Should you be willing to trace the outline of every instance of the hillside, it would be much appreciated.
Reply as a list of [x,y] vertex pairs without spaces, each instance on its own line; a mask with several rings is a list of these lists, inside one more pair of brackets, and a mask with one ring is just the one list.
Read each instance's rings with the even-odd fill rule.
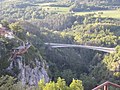
[[[120,19],[119,14],[120,8],[119,0],[65,0],[61,2],[60,0],[18,0],[14,1],[10,0],[4,0],[0,3],[1,9],[0,7],[0,12],[1,16],[0,17],[0,90],[32,90],[30,89],[37,90],[90,90],[102,83],[106,81],[110,81],[117,84],[120,84]],[[111,48],[115,48],[116,51],[114,53],[110,53],[102,52],[97,50],[81,48],[52,48],[48,45],[45,45],[45,43],[51,43],[72,44],[89,46],[106,47]],[[120,89],[109,87],[111,90]]]
[[[100,1],[102,0],[97,0],[97,2],[93,0],[92,1],[88,0],[83,1],[65,0],[62,2],[58,0],[58,1],[51,0],[49,1],[40,0],[42,1],[38,0],[31,1],[29,0],[18,0],[13,2],[8,0],[5,0],[1,2],[0,5],[1,6],[0,11],[1,15],[0,20],[5,19],[10,20],[8,19],[16,20],[14,19],[25,20],[34,20],[43,19],[48,16],[58,14],[75,14],[76,16],[76,13],[81,12],[79,13],[84,12],[91,12],[91,10],[94,14],[94,11],[98,11],[99,10],[104,16],[104,12],[101,11],[101,10],[105,11],[104,10],[117,10],[115,9],[119,10],[120,6],[119,1],[117,0],[113,1],[115,0],[106,1],[108,0],[103,1],[105,0]],[[110,14],[114,14],[115,12],[110,12],[112,13],[107,13]],[[118,13],[117,12],[119,12],[120,11],[116,11],[116,12],[116,14],[120,14]],[[109,17],[109,15],[105,16],[108,17]],[[100,14],[96,15],[99,16],[99,15]],[[100,3],[101,2],[103,3]]]

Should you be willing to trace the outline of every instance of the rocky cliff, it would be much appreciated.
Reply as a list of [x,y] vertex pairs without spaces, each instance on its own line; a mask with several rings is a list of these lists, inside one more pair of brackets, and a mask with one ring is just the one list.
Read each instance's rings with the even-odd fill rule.
[[[9,38],[4,37],[4,35],[2,36],[0,36],[0,76],[5,75],[10,75],[17,78],[19,82],[20,81],[21,81],[23,85],[37,85],[40,80],[43,79],[47,82],[49,81],[49,77],[47,71],[48,71],[48,67],[45,61],[42,57],[40,53],[40,52],[36,46],[35,41],[36,39],[37,43],[39,41],[41,43],[39,38],[37,37],[38,36],[34,37],[33,33],[30,32],[23,29],[18,26],[18,22],[17,24],[11,24],[11,30],[13,30],[14,34],[14,38],[11,39]],[[26,33],[28,33],[32,36],[27,36]],[[29,43],[23,43],[27,41],[31,42]],[[32,44],[33,42],[34,44],[34,45]],[[13,29],[16,28],[15,30]]]
[[31,64],[27,65],[25,63],[23,60],[24,59],[20,56],[16,58],[17,59],[12,60],[9,66],[6,70],[10,73],[17,77],[19,81],[20,80],[24,86],[25,85],[27,84],[30,85],[37,85],[40,80],[43,79],[44,79],[46,83],[47,81],[48,83],[49,79],[47,72],[47,68],[44,67],[46,67],[44,62],[39,62],[41,61],[37,59],[36,58],[34,62],[34,66],[33,68]]

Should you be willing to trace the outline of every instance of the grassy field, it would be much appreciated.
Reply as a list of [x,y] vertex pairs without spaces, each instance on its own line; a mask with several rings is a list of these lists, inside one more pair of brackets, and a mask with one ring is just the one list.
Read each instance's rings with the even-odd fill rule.
[[53,7],[49,6],[45,6],[41,8],[49,12],[50,12],[63,13],[64,14],[69,12],[69,8],[67,7]]
[[[74,12],[74,15],[80,15],[93,14],[95,13],[94,17],[98,17],[99,16],[104,17],[108,17],[113,18],[120,19],[120,10],[102,10],[104,11],[99,11],[85,12]],[[49,5],[56,4],[56,2],[51,2],[53,3],[42,3],[38,5],[41,6],[43,10],[50,12],[59,13],[63,14],[70,13],[69,11],[69,7],[53,7]],[[101,13],[101,14],[100,15],[100,13]]]
[[[49,2],[49,3],[41,3],[39,4],[40,6],[49,6],[49,5],[55,4],[55,2]],[[38,5],[38,4],[37,5]]]
[[[102,17],[106,17],[115,18],[119,18],[120,20],[120,10],[103,10],[105,11],[100,11],[86,12],[76,12],[75,15],[80,15],[93,14],[95,13],[96,15],[93,16],[98,17],[100,15]],[[98,14],[101,13],[102,12],[102,14]]]
[[62,13],[64,14],[69,12],[69,7],[57,7],[53,6],[55,7],[51,6],[49,6],[57,3],[55,2],[51,2],[49,3],[44,3],[36,4],[42,7],[42,9],[49,12]]

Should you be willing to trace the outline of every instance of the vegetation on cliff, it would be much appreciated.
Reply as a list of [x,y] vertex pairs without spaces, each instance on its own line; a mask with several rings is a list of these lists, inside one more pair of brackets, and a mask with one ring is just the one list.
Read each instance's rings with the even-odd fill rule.
[[[48,73],[51,81],[45,84],[43,79],[38,84],[39,88],[34,86],[30,88],[44,90],[83,90],[83,86],[85,90],[91,90],[91,89],[107,80],[111,81],[115,83],[120,84],[120,29],[120,20],[118,16],[116,19],[112,12],[112,17],[106,16],[104,17],[106,11],[94,12],[84,12],[87,14],[81,14],[81,12],[86,11],[107,10],[105,9],[119,11],[119,0],[89,0],[82,1],[80,0],[76,0],[76,2],[73,0],[65,0],[61,4],[61,1],[57,0],[50,0],[52,3],[46,3],[46,0],[41,0],[43,2],[38,2],[39,0],[30,1],[32,0],[22,1],[18,0],[10,3],[5,0],[1,3],[6,5],[2,7],[0,13],[2,13],[0,17],[0,23],[9,30],[13,32],[15,38],[11,39],[0,36],[0,77],[1,75],[0,82],[0,89],[7,90],[16,90],[17,86],[18,88],[22,87],[23,89],[29,89],[27,85],[24,87],[14,74],[9,73],[5,70],[10,66],[11,61],[9,59],[11,55],[12,49],[23,45],[23,42],[30,42],[31,46],[26,53],[21,55],[24,63],[34,69],[37,65],[35,63],[37,58],[40,62],[45,62],[42,64]],[[116,48],[116,52],[112,53],[107,53],[99,51],[86,49],[82,48],[59,48],[53,49],[43,43],[48,43],[52,43],[75,44],[79,44],[93,46],[100,46],[112,48]],[[76,12],[77,9],[80,12]],[[111,3],[114,1],[113,5]],[[21,3],[24,1],[25,3]],[[105,6],[102,8],[100,7]],[[115,90],[115,88],[112,89]]]

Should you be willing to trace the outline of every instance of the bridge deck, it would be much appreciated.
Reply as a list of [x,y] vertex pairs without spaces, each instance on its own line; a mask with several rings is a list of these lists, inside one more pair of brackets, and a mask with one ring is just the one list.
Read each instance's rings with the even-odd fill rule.
[[74,47],[76,47],[89,49],[101,51],[109,53],[111,53],[115,52],[115,48],[111,48],[103,47],[92,46],[82,45],[76,45],[70,44],[66,44],[52,43],[44,43],[47,45],[51,46],[53,48],[64,48],[71,47],[69,48]]

